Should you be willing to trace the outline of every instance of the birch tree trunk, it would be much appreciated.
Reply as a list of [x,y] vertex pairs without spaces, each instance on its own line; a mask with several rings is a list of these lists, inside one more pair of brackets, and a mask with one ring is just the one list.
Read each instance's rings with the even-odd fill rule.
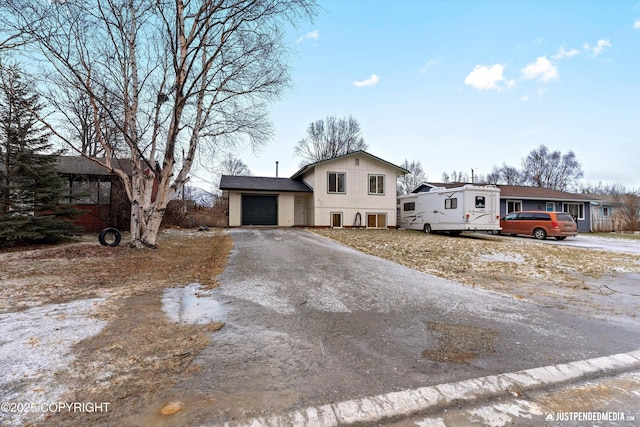
[[[53,133],[79,154],[87,144],[64,131],[66,106],[56,87],[65,86],[86,96],[91,106],[96,141],[105,157],[91,159],[120,177],[131,204],[131,245],[137,247],[155,247],[163,215],[170,200],[187,182],[197,154],[211,154],[222,146],[229,148],[240,142],[258,145],[266,143],[272,135],[267,109],[270,102],[278,98],[290,80],[288,66],[283,59],[286,48],[282,32],[283,24],[312,19],[317,9],[314,0],[96,0],[74,1],[4,0],[0,3],[0,24],[13,34],[22,34],[20,40],[15,40],[16,52],[38,58],[45,72],[41,77],[50,89],[42,92],[52,105],[52,111],[48,118],[41,118]],[[188,153],[182,162],[176,161],[176,151]]]

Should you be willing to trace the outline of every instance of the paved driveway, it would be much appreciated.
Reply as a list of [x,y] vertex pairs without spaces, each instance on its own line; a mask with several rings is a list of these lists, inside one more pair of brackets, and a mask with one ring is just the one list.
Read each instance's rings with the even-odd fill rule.
[[234,249],[215,296],[223,308],[220,313],[227,326],[212,335],[212,345],[195,360],[200,370],[191,380],[177,386],[197,395],[202,403],[199,420],[216,421],[260,415],[412,388],[577,360],[633,350],[638,346],[637,331],[628,326],[581,319],[495,293],[472,288],[415,271],[378,258],[360,253],[301,229],[232,229]]

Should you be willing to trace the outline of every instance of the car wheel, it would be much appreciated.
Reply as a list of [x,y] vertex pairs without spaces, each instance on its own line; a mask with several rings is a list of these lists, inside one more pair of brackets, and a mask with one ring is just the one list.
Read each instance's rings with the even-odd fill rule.
[[541,240],[545,240],[547,236],[545,229],[537,228],[533,231],[533,235],[536,239]]
[[556,236],[555,239],[558,240],[565,240],[566,238],[566,236]]
[[423,229],[425,233],[429,234],[433,233],[432,232],[430,224],[425,224]]

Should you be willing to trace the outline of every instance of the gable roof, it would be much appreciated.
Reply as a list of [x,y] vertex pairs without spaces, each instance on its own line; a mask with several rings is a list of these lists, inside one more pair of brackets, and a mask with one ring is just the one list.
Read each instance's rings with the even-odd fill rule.
[[501,191],[501,198],[508,197],[512,197],[522,199],[537,199],[535,200],[545,199],[561,201],[576,201],[589,202],[595,199],[588,195],[571,193],[562,191],[539,187],[522,186],[502,185],[496,185]]
[[264,191],[291,192],[312,192],[313,190],[303,182],[289,178],[262,177],[248,176],[242,176],[222,175],[219,187],[222,190]]
[[362,150],[356,151],[328,159],[309,164],[304,166],[299,170],[291,176],[291,179],[296,179],[301,177],[312,171],[315,167],[327,163],[332,162],[336,160],[351,156],[366,156],[374,160],[387,165],[395,169],[399,172],[399,175],[403,175],[409,173],[408,170],[386,161],[380,158]]
[[[83,156],[58,156],[58,162],[57,169],[59,173],[67,175],[87,175],[108,176],[115,174],[96,162]],[[112,165],[123,170],[126,174],[131,174],[132,168],[131,161],[126,159],[112,159]],[[104,163],[104,158],[95,158],[100,162]]]

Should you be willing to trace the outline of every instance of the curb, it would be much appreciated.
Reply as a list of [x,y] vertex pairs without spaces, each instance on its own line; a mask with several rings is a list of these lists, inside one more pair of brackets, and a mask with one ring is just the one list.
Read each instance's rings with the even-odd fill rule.
[[364,423],[369,423],[393,417],[406,416],[431,409],[445,407],[453,402],[457,404],[470,402],[518,390],[536,389],[544,386],[557,385],[589,376],[595,376],[607,373],[635,369],[640,367],[640,349],[629,352],[562,364],[548,366],[448,383],[334,403],[310,407],[283,415],[277,415],[223,423],[223,427],[288,427],[292,426],[309,427],[325,427]]

